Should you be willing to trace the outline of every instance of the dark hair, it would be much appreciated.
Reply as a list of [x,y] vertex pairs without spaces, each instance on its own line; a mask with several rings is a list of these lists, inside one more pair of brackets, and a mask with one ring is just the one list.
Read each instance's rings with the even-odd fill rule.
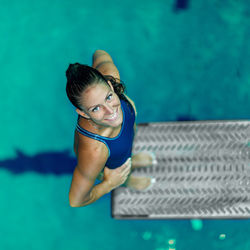
[[67,81],[66,90],[67,95],[71,103],[77,108],[83,111],[80,101],[81,99],[81,95],[86,88],[93,84],[107,84],[109,87],[107,80],[111,80],[110,81],[114,89],[114,91],[119,97],[120,98],[124,99],[123,93],[124,93],[126,88],[124,82],[110,75],[102,75],[99,71],[94,68],[84,64],[74,63],[75,64],[70,64],[66,72]]

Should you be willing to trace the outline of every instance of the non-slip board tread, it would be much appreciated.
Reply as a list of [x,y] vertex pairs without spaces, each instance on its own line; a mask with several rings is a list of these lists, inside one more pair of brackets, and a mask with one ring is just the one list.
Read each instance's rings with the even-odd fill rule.
[[150,151],[155,153],[158,162],[156,166],[138,168],[133,170],[133,175],[137,176],[156,177],[156,182],[152,188],[146,191],[136,191],[126,187],[119,187],[112,191],[111,208],[112,217],[122,219],[186,218],[250,218],[250,120],[238,120],[236,121],[199,121],[177,122],[158,122],[143,124],[138,124],[133,146],[133,154],[143,151]]

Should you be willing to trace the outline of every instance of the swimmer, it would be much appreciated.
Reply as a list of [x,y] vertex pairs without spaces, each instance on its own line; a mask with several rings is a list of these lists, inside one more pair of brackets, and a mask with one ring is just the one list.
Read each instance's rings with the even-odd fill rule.
[[[66,90],[67,95],[70,101],[76,108],[78,119],[74,137],[74,151],[77,158],[77,165],[74,170],[69,193],[69,202],[71,207],[81,207],[92,203],[118,186],[126,186],[136,190],[144,190],[151,185],[151,178],[145,177],[138,177],[131,175],[131,171],[135,168],[149,166],[153,164],[153,157],[146,152],[141,152],[135,155],[131,156],[134,136],[136,132],[136,127],[135,118],[137,114],[134,102],[128,96],[124,94],[125,88],[124,84],[120,79],[119,73],[110,55],[103,50],[96,50],[92,58],[92,67],[78,63],[70,64],[66,72],[67,81]],[[94,185],[96,178],[103,182]]]

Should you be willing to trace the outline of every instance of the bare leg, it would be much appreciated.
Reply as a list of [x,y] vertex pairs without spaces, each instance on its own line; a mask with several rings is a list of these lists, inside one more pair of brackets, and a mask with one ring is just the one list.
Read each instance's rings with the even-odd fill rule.
[[132,169],[134,169],[140,167],[145,167],[152,166],[153,164],[153,159],[151,155],[149,153],[145,152],[140,152],[136,154],[131,157],[132,163]]
[[151,183],[151,178],[149,177],[139,177],[131,175],[129,175],[129,176],[125,182],[122,186],[130,187],[131,188],[137,190],[142,190],[148,187]]

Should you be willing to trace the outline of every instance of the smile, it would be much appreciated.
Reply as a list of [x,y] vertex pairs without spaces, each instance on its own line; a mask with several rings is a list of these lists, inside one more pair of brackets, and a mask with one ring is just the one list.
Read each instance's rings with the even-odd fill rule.
[[118,116],[118,107],[116,111],[112,116],[113,117],[108,118],[110,119],[106,119],[104,120],[112,121],[116,120]]

